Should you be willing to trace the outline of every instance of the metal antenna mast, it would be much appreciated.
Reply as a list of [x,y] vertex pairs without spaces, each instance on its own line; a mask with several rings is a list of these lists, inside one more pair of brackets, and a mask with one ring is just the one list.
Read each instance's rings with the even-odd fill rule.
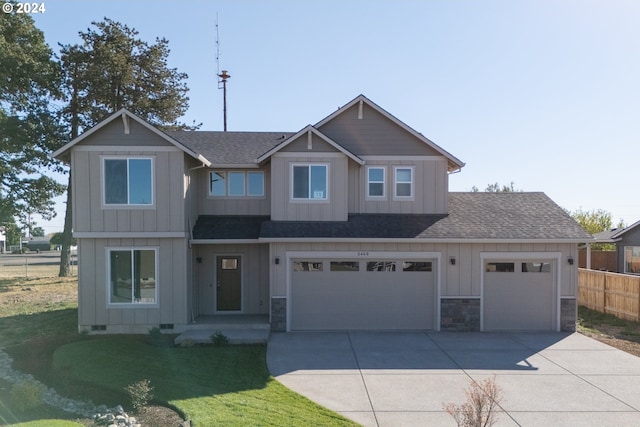
[[226,87],[227,81],[231,76],[229,75],[227,70],[220,70],[220,43],[219,34],[218,15],[216,15],[216,60],[217,64],[218,88],[223,90],[223,128],[226,133],[227,129],[227,89]]

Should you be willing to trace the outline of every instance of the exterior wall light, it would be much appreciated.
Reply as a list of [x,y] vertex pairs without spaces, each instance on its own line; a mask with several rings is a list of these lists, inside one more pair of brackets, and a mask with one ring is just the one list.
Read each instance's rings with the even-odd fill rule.
[[449,257],[450,264],[452,265],[456,265],[456,258],[454,256],[450,256],[452,257]]

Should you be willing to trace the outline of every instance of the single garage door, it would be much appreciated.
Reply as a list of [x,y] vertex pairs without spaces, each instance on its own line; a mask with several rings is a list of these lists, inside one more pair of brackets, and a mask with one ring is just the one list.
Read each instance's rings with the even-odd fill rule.
[[290,263],[291,273],[291,330],[339,330],[354,329],[359,330],[374,329],[378,330],[393,329],[435,329],[435,262],[431,260],[393,259],[295,259]]
[[554,316],[556,309],[555,286],[555,262],[551,260],[501,260],[497,261],[485,261],[484,274],[483,307],[483,330],[554,330]]

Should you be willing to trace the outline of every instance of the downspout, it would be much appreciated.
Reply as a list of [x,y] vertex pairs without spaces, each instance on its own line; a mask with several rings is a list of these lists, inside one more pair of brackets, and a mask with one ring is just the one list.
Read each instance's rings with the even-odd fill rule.
[[[192,196],[191,194],[192,190],[191,186],[192,176],[192,171],[207,167],[204,163],[198,166],[188,169],[188,177],[187,204],[187,223],[189,236],[189,240],[188,244],[189,248],[192,248],[193,233],[192,228],[190,210],[192,205],[191,204]],[[191,316],[191,324],[195,323],[195,292],[195,288],[193,285],[194,272],[193,269],[193,259],[191,259],[189,263],[190,275],[192,282],[192,289],[191,308],[190,312]]]

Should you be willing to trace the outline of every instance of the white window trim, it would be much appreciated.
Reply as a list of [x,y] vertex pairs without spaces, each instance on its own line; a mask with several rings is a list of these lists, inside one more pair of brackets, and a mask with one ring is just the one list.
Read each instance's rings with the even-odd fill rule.
[[[257,199],[265,197],[265,193],[266,181],[265,172],[261,170],[259,171],[220,170],[209,170],[208,193],[208,197],[219,199],[224,198],[241,199],[239,198],[248,199]],[[244,188],[243,195],[229,195],[229,173],[242,173],[244,176]],[[216,173],[224,176],[225,184],[225,195],[216,195],[212,194],[211,179],[213,173]],[[249,174],[258,174],[262,175],[262,193],[253,195],[249,193],[249,184],[248,180]]]
[[[105,248],[105,259],[106,271],[105,275],[106,281],[105,285],[106,291],[106,297],[107,307],[112,308],[131,308],[129,309],[159,307],[159,288],[160,284],[159,271],[159,260],[158,255],[159,251],[159,247],[149,246],[143,246],[133,247],[129,246],[115,247],[110,246]],[[111,302],[111,260],[110,253],[113,251],[134,251],[137,250],[154,250],[155,274],[155,288],[154,303],[137,303],[133,302],[125,303],[115,303]]]
[[[139,156],[117,155],[106,155],[104,156],[100,156],[101,170],[101,188],[102,192],[101,197],[101,201],[102,209],[155,209],[156,205],[155,194],[155,156]],[[127,199],[129,199],[129,160],[151,160],[151,204],[106,204],[106,190],[105,161],[107,160],[127,160]]]
[[[394,200],[403,200],[410,201],[414,200],[415,196],[415,166],[394,166],[393,181],[393,188]],[[411,194],[408,196],[398,196],[397,191],[397,184],[402,183],[406,184],[408,182],[402,181],[397,181],[397,171],[400,169],[407,169],[411,170],[411,179],[410,183],[411,187]]]
[[[366,173],[366,199],[371,200],[386,200],[387,196],[386,184],[387,178],[387,170],[386,166],[379,165],[371,166],[367,166],[365,173]],[[383,173],[382,181],[370,181],[369,176],[369,171],[372,169],[382,169]],[[370,183],[382,183],[383,192],[381,196],[376,195],[372,195],[369,193],[370,189]]]
[[[329,201],[329,196],[330,190],[329,186],[330,180],[330,167],[328,163],[316,163],[311,162],[307,163],[290,163],[290,201],[294,202],[313,203],[325,203]],[[311,166],[324,166],[326,170],[325,179],[325,183],[326,193],[324,198],[294,198],[294,167],[307,166],[310,170]],[[309,187],[311,184],[311,173],[309,170]],[[309,195],[311,195],[311,188],[309,188]]]

